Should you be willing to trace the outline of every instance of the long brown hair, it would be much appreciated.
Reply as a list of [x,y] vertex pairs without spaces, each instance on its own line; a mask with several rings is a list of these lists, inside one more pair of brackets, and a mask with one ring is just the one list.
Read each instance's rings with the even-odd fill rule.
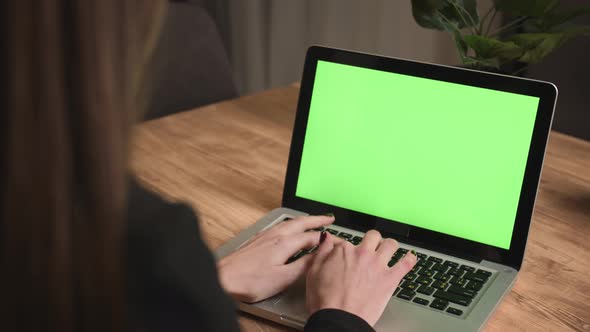
[[135,111],[141,108],[142,67],[148,60],[146,51],[151,48],[165,2],[154,0],[4,0],[2,6],[2,51],[5,58],[0,63],[2,81],[0,143],[0,185],[0,304],[0,331],[112,331],[125,329],[127,318],[125,295],[125,193],[128,138]]

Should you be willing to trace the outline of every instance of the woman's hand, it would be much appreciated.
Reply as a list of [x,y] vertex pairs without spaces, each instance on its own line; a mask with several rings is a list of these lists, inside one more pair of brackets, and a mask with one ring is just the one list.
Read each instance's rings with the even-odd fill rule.
[[307,274],[306,300],[310,314],[322,309],[340,309],[356,315],[364,319],[372,326],[377,322],[402,278],[411,270],[417,260],[416,256],[409,252],[396,264],[389,269],[388,263],[398,248],[398,242],[392,239],[382,239],[379,232],[372,230],[367,232],[362,242],[357,247],[347,242],[334,243],[334,239],[328,234],[314,256],[313,262]]
[[307,230],[328,225],[334,222],[334,216],[305,216],[282,222],[260,233],[254,237],[243,247],[222,259],[218,263],[218,267],[221,285],[233,298],[239,301],[252,303],[266,299],[282,291],[297,280],[300,276],[305,275],[314,255],[306,255],[291,263],[286,265],[287,260],[301,249],[309,249],[319,244],[320,232],[304,232]]

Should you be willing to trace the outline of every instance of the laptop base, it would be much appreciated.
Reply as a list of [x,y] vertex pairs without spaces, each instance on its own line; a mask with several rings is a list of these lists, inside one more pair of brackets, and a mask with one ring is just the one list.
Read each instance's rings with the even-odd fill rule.
[[[516,279],[517,271],[510,267],[487,261],[476,263],[413,246],[400,243],[400,247],[411,249],[430,255],[483,269],[494,271],[493,277],[473,300],[472,304],[464,310],[463,315],[455,316],[449,313],[398,298],[392,297],[381,318],[374,327],[378,331],[389,331],[393,330],[412,331],[452,330],[467,331],[479,331],[494,311],[499,303],[512,287]],[[284,292],[266,300],[254,304],[238,303],[240,310],[291,327],[302,330],[309,315],[305,307],[305,282],[301,280]],[[272,211],[215,251],[216,258],[220,259],[238,249],[256,234],[289,217],[305,216],[307,213],[286,208],[279,208]],[[361,236],[364,233],[332,224],[329,228]]]

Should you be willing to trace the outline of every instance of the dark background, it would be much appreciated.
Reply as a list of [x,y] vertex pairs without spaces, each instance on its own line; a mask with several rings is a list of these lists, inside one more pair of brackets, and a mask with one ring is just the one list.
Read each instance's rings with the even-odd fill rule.
[[[554,130],[576,136],[590,141],[590,36],[583,36],[568,42],[548,57],[541,63],[530,67],[526,75],[528,77],[552,82],[556,84],[559,90],[559,94],[553,124]],[[590,6],[590,0],[562,0],[563,5]],[[579,18],[578,23],[584,23],[590,26],[590,17]]]
[[[184,77],[193,72],[194,85],[198,85],[202,76],[213,76],[219,79],[219,75],[203,75],[203,72],[224,72],[223,81],[231,80],[227,73],[228,69],[220,65],[219,59],[229,59],[229,76],[233,75],[239,82],[239,77],[236,73],[242,71],[244,66],[251,69],[241,76],[248,75],[270,76],[266,68],[250,67],[249,62],[232,63],[237,59],[251,54],[242,54],[233,49],[230,41],[231,25],[238,24],[234,20],[243,19],[242,15],[232,18],[226,8],[232,0],[170,0],[174,2],[186,2],[174,5],[183,7],[169,13],[172,24],[169,34],[177,41],[192,36],[193,49],[200,51],[193,53],[187,52],[187,45],[183,42],[177,42],[176,50],[173,42],[164,49],[175,60],[177,70],[166,68],[166,72],[170,72],[171,78],[162,82],[162,86],[178,86],[170,83],[176,80],[184,82],[191,80]],[[588,102],[590,95],[590,36],[582,36],[569,41],[541,62],[530,67],[525,73],[526,77],[552,82],[556,84],[559,90],[559,95],[553,125],[554,130],[585,139],[590,141],[590,109]],[[202,100],[200,104],[218,101],[222,97],[234,97],[237,89],[231,85],[225,90],[201,92],[217,97]],[[286,67],[301,67],[302,57],[297,54],[290,57],[294,59],[280,59]],[[563,6],[590,6],[590,0],[561,0]],[[184,65],[179,64],[176,54],[186,54],[185,58],[189,59],[206,56],[207,61],[196,62],[191,60],[185,61]],[[323,42],[328,46],[339,47],[338,38],[333,37]],[[257,89],[266,89],[285,84],[270,81]],[[307,22],[300,22],[292,29],[308,29]],[[578,19],[577,23],[590,24],[590,16]],[[272,1],[261,1],[257,6],[272,7]],[[291,82],[299,79],[299,70],[296,76],[290,77],[287,81]],[[185,25],[176,16],[187,16]],[[174,110],[191,108],[183,104]],[[372,53],[371,49],[357,49],[355,50]],[[193,31],[199,31],[198,37],[189,32]],[[452,42],[449,38],[447,46],[452,47]],[[211,46],[215,46],[211,52],[207,53]],[[242,91],[242,93],[253,93],[254,91]],[[384,52],[385,55],[400,56]],[[371,34],[366,38],[375,38]],[[265,54],[263,51],[253,54]],[[273,29],[271,25],[265,29]],[[199,102],[191,106],[199,106]],[[194,15],[193,20],[188,15]],[[273,59],[278,61],[275,54]],[[252,44],[253,48],[259,46]]]

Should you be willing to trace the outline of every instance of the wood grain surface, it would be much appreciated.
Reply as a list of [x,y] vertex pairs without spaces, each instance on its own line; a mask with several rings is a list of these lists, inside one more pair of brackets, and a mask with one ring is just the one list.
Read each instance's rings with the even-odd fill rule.
[[[144,184],[169,199],[187,202],[198,211],[205,240],[211,249],[216,248],[280,204],[298,93],[297,84],[192,110],[141,124],[136,129],[132,152],[132,168]],[[523,268],[513,289],[500,305],[485,327],[484,331],[590,331],[590,143],[552,131],[548,148]],[[244,331],[290,331],[290,329],[255,317],[241,314],[240,323]]]

